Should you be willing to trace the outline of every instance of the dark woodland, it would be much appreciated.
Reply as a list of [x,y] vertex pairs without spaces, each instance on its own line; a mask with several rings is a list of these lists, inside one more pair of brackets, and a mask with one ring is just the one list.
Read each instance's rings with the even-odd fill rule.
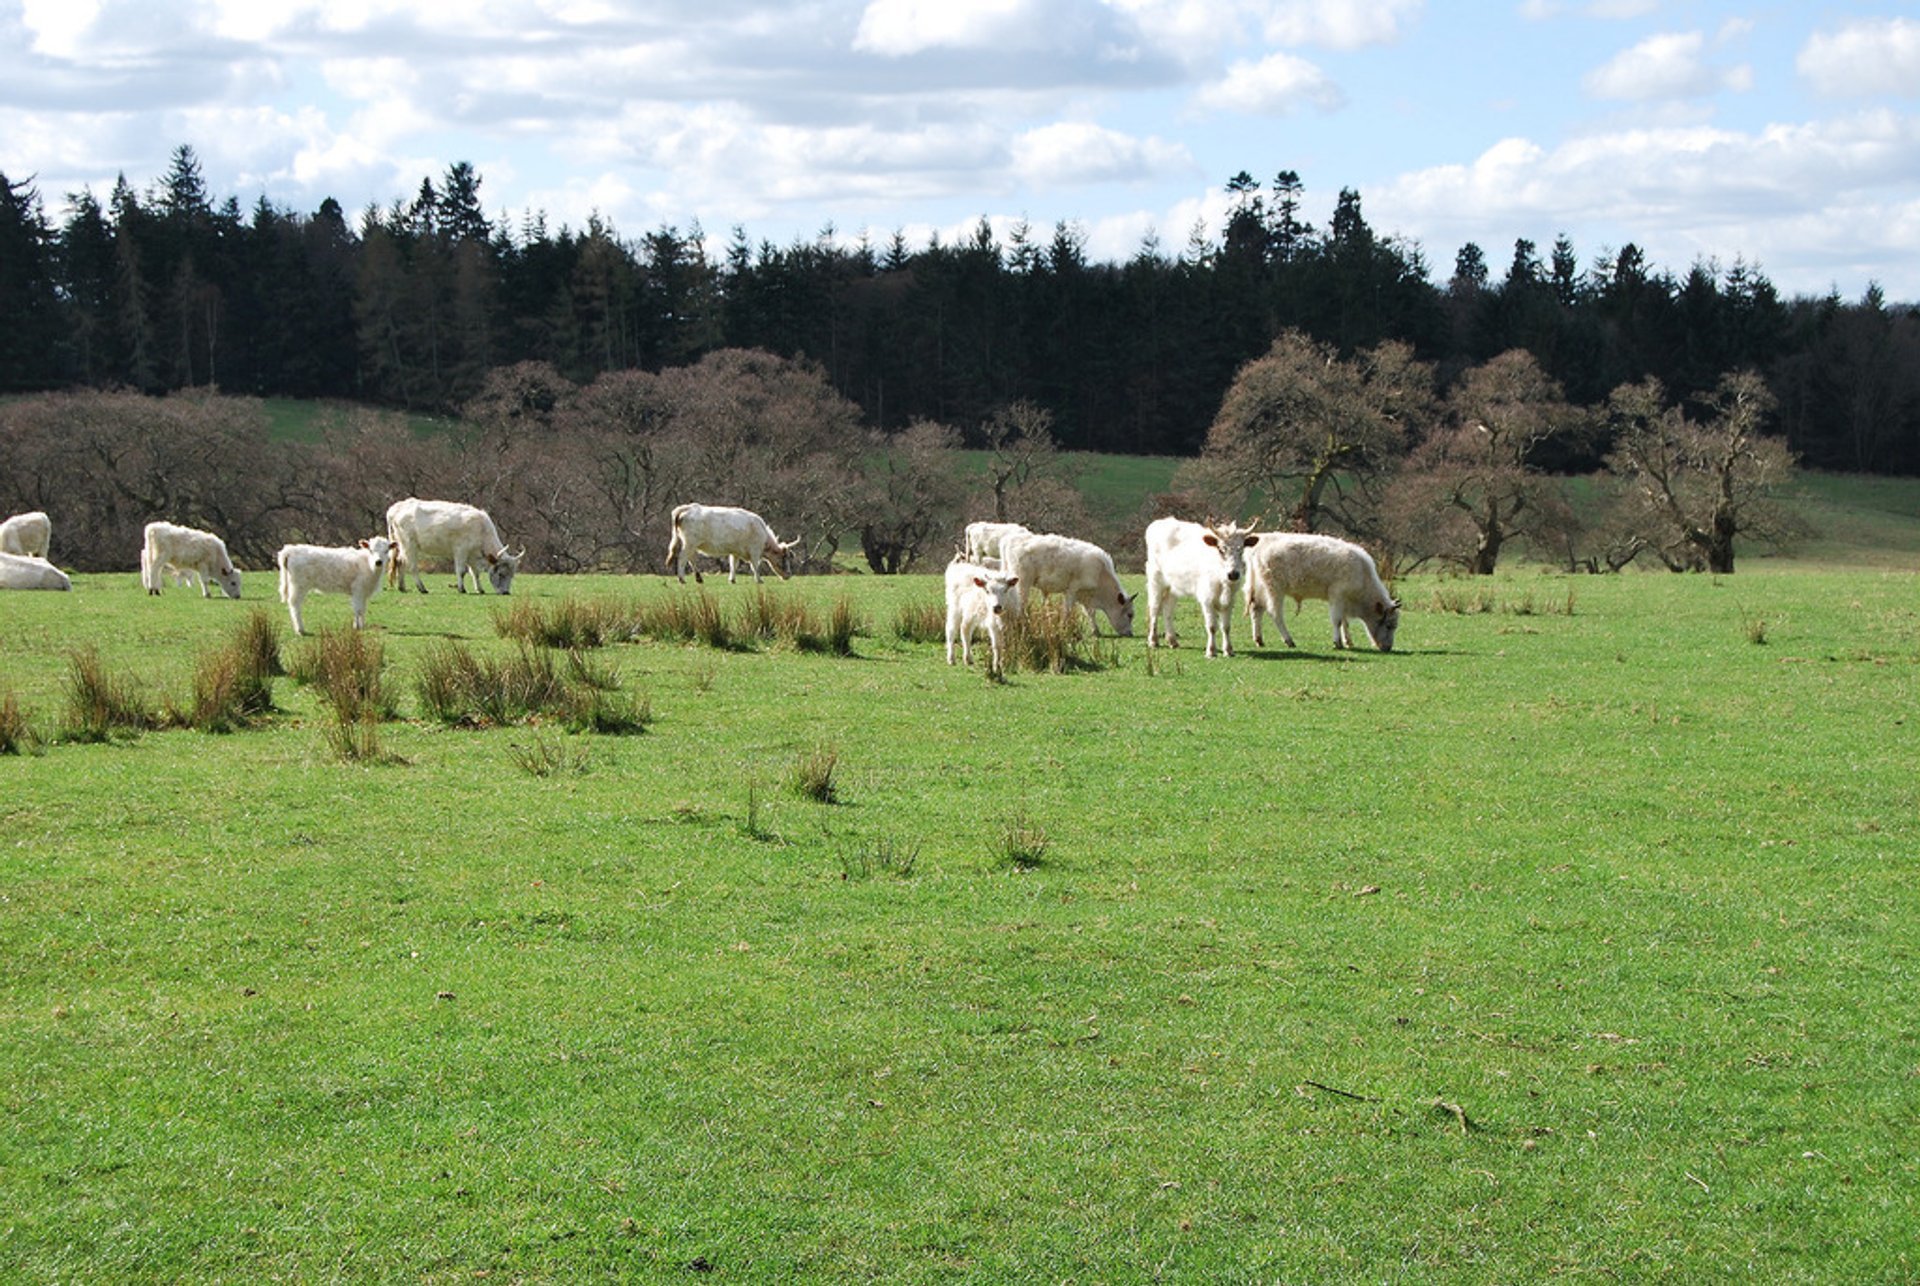
[[[1326,227],[1303,223],[1300,176],[1231,179],[1233,210],[1217,242],[1197,230],[1178,248],[1149,240],[1125,263],[1090,262],[1073,224],[996,235],[985,221],[957,243],[841,245],[833,229],[787,246],[666,226],[629,239],[597,219],[581,229],[486,214],[478,172],[458,163],[405,198],[351,215],[330,199],[308,214],[208,193],[192,148],[181,146],[152,190],[67,193],[57,220],[31,179],[0,175],[0,395],[96,393],[107,420],[139,415],[114,399],[138,396],[201,428],[221,420],[206,396],[302,398],[460,418],[470,441],[496,442],[492,475],[450,478],[364,428],[365,450],[399,452],[422,485],[462,485],[497,502],[564,456],[599,459],[590,472],[606,513],[570,517],[557,497],[581,478],[551,478],[540,563],[555,569],[653,565],[659,513],[672,488],[738,478],[763,501],[802,497],[816,552],[857,545],[876,571],[900,570],[939,541],[926,516],[972,503],[941,492],[939,453],[960,446],[1196,456],[1184,482],[1283,507],[1292,526],[1344,530],[1401,552],[1485,572],[1512,538],[1594,569],[1654,555],[1679,568],[1731,560],[1698,534],[1657,538],[1623,520],[1607,538],[1570,543],[1568,514],[1538,478],[1600,472],[1649,495],[1648,424],[1675,433],[1739,421],[1740,436],[1807,467],[1865,473],[1920,474],[1920,310],[1865,296],[1782,299],[1757,264],[1698,262],[1676,277],[1630,244],[1583,257],[1567,239],[1516,242],[1503,269],[1469,243],[1442,281],[1416,246],[1368,226],[1358,191],[1341,190]],[[33,461],[74,411],[19,406],[0,501],[28,506],[59,460]],[[730,398],[808,403],[771,462],[723,475],[702,435],[717,433],[744,459],[766,455]],[[232,499],[260,529],[239,543],[265,550],[291,516],[316,511],[294,491],[324,484],[282,474]],[[157,512],[222,517],[171,492],[193,487],[149,460],[152,488],[125,486],[124,529]],[[230,462],[261,448],[224,421],[209,431]],[[527,432],[546,443],[525,466],[506,462]],[[488,471],[450,439],[461,471]],[[367,486],[368,522],[391,487]],[[351,446],[345,412],[329,447]]]

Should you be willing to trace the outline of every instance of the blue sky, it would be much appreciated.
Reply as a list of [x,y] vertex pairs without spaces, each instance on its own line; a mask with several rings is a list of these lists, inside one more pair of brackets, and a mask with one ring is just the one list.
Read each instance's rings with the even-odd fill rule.
[[1677,274],[1698,259],[1756,264],[1786,293],[1859,295],[1875,280],[1895,299],[1920,300],[1920,5],[1903,3],[1670,0],[940,0],[662,0],[0,0],[0,172],[34,182],[55,218],[83,186],[103,197],[119,173],[146,189],[181,142],[195,147],[212,192],[309,211],[330,195],[352,211],[404,197],[460,159],[480,169],[488,212],[517,221],[531,209],[577,227],[596,214],[625,236],[699,222],[717,255],[737,224],[755,241],[809,239],[830,224],[842,239],[962,235],[985,216],[1003,233],[1023,219],[1044,236],[1062,219],[1077,225],[1093,258],[1126,259],[1152,233],[1167,254],[1183,251],[1194,228],[1218,235],[1231,174],[1300,173],[1312,222],[1323,222],[1340,187],[1356,187],[1374,229],[1417,243],[1442,282],[1462,241],[1476,239],[1499,274],[1522,236],[1545,248],[1564,232],[1586,264],[1630,240]]

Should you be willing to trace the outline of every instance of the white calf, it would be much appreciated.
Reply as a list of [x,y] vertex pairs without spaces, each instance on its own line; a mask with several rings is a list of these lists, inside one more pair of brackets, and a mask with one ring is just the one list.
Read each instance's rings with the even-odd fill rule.
[[965,554],[968,559],[977,562],[984,557],[1004,557],[1003,546],[1007,538],[1032,534],[1026,526],[1016,523],[979,521],[967,524],[965,531]]
[[989,641],[991,672],[996,674],[1002,671],[1004,627],[1005,619],[1019,610],[1018,578],[991,571],[957,558],[947,566],[945,580],[947,610],[945,632],[947,664],[953,665],[956,637],[960,642],[963,662],[971,666],[971,640],[978,631],[984,630]]
[[1206,657],[1219,655],[1231,656],[1232,587],[1243,578],[1246,550],[1259,542],[1251,526],[1200,524],[1169,517],[1152,522],[1145,531],[1148,610],[1148,646],[1157,645],[1163,628],[1166,646],[1179,645],[1172,621],[1173,597],[1193,597],[1199,602],[1207,635]]
[[304,634],[301,609],[306,596],[315,590],[349,594],[352,603],[354,629],[364,628],[367,602],[380,590],[382,578],[392,555],[392,543],[388,538],[377,536],[351,547],[324,547],[305,544],[284,545],[275,556],[279,571],[279,596],[289,609],[295,635]]
[[471,567],[475,593],[483,593],[480,570],[484,561],[489,581],[497,594],[507,595],[526,549],[509,553],[487,511],[462,502],[434,501],[408,497],[391,505],[387,512],[388,538],[397,550],[390,574],[401,592],[406,592],[406,572],[411,568],[416,587],[424,594],[427,590],[419,570],[426,559],[446,559],[452,561],[458,591],[465,594],[467,573]]
[[[682,585],[695,553],[728,560],[728,583],[735,581],[736,559],[745,560],[757,584],[761,582],[759,564],[764,560],[785,580],[789,575],[787,558],[799,541],[780,542],[766,521],[758,514],[742,508],[688,503],[672,510],[672,534],[666,558]],[[703,576],[693,567],[696,583],[703,583]]]
[[11,516],[0,524],[0,552],[29,557],[47,558],[49,553],[51,524],[48,515],[42,511],[32,511]]
[[1247,560],[1246,603],[1256,645],[1262,643],[1261,621],[1263,612],[1271,612],[1288,647],[1296,646],[1284,620],[1284,599],[1323,599],[1328,602],[1335,648],[1351,648],[1347,621],[1358,618],[1379,651],[1391,652],[1401,609],[1379,576],[1375,562],[1365,549],[1348,541],[1325,535],[1268,533]]
[[229,556],[224,540],[212,533],[163,521],[155,521],[146,525],[141,553],[141,580],[149,595],[160,595],[167,574],[198,584],[205,599],[211,597],[209,583],[218,583],[228,598],[241,598],[241,579]]
[[66,591],[71,589],[70,578],[42,558],[0,552],[0,590],[47,590]]
[[1036,592],[1044,596],[1060,594],[1065,597],[1070,615],[1075,605],[1084,609],[1097,628],[1096,609],[1104,613],[1117,635],[1132,636],[1135,596],[1127,596],[1118,579],[1111,556],[1096,544],[1059,534],[1008,535],[1001,544],[1006,571],[1020,581],[1023,593]]

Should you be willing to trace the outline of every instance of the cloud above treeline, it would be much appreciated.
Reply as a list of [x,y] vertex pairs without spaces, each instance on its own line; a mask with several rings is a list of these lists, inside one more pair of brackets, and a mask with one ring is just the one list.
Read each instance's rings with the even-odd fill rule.
[[1676,269],[1697,256],[1754,260],[1790,287],[1859,289],[1877,277],[1898,297],[1920,297],[1919,25],[1899,3],[1799,14],[1699,0],[1530,0],[1463,13],[1408,0],[670,0],[641,5],[602,0],[20,0],[0,12],[0,171],[33,180],[56,214],[69,192],[157,178],[176,144],[194,145],[214,190],[307,210],[329,195],[351,208],[393,203],[461,159],[480,169],[490,210],[537,211],[579,227],[593,214],[631,236],[655,224],[745,225],[776,240],[837,230],[944,234],[979,221],[1079,224],[1095,257],[1124,259],[1149,235],[1177,253],[1194,227],[1218,229],[1229,174],[1299,168],[1322,218],[1338,187],[1358,188],[1375,227],[1420,241],[1442,278],[1460,241],[1477,237],[1493,257],[1505,238],[1570,233],[1592,252],[1631,239]]

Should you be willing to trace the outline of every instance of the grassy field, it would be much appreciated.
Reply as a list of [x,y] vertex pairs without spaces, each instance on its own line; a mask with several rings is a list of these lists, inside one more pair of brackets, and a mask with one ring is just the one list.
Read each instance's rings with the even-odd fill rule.
[[[1095,670],[988,681],[891,632],[900,608],[938,598],[934,577],[805,579],[769,591],[825,610],[845,596],[868,624],[850,655],[635,641],[593,652],[652,713],[638,736],[569,735],[555,726],[449,727],[423,718],[412,679],[450,639],[496,654],[498,598],[380,594],[369,611],[404,717],[380,726],[387,763],[336,760],[314,691],[281,678],[267,726],[223,736],[172,730],[0,760],[0,1260],[12,1280],[669,1279],[1518,1281],[1577,1274],[1632,1280],[1913,1281],[1920,1273],[1920,1036],[1914,1005],[1920,957],[1920,587],[1911,571],[1759,565],[1734,577],[1408,579],[1400,652],[1334,654],[1318,603],[1297,618],[1298,652],[1250,648],[1222,662],[1119,640]],[[0,681],[54,734],[77,642],[152,693],[176,693],[273,587],[250,573],[247,602],[143,596],[133,575],[76,577],[75,593],[0,596]],[[694,593],[653,578],[521,577],[512,602],[654,602]],[[828,756],[838,802],[801,798],[788,780]],[[310,601],[314,625],[344,625],[344,599]],[[729,612],[753,591],[708,582]]]

